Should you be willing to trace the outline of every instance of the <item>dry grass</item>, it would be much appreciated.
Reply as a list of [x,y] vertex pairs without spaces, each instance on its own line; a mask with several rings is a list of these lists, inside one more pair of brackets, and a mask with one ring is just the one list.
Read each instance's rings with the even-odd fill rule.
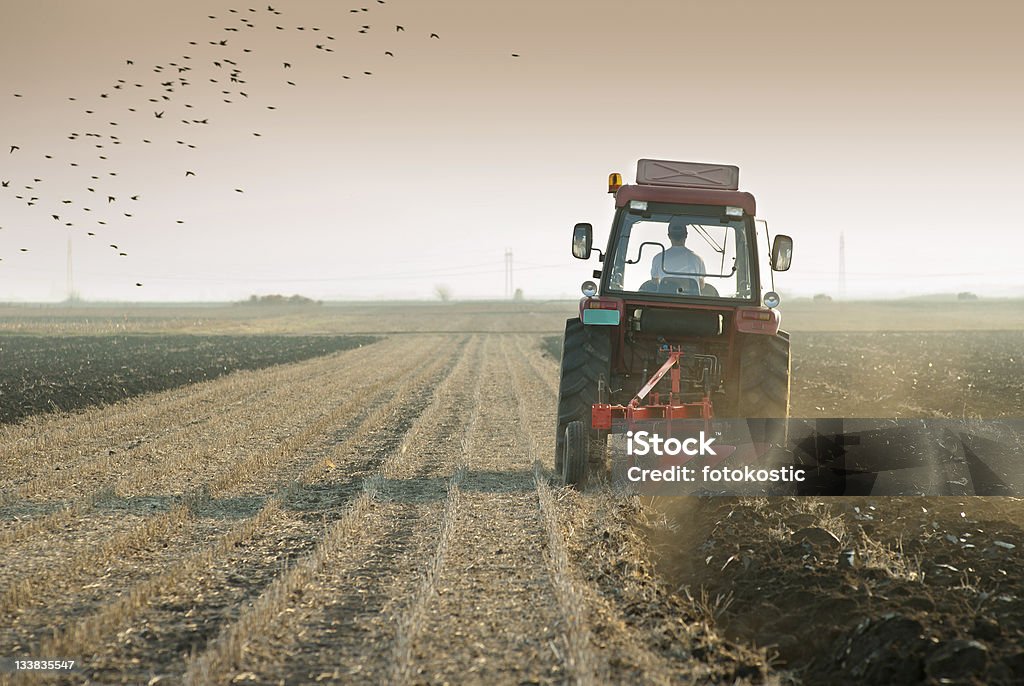
[[[298,618],[286,612],[297,590],[307,588],[338,550],[353,546],[354,540],[369,533],[363,521],[379,498],[386,495],[387,481],[401,474],[415,458],[417,450],[430,441],[429,429],[448,405],[450,391],[467,382],[465,376],[471,368],[469,355],[465,350],[438,389],[433,400],[409,428],[401,445],[386,458],[375,474],[363,480],[362,492],[340,519],[333,524],[311,554],[299,561],[285,573],[277,577],[252,606],[243,612],[237,621],[227,626],[205,651],[188,665],[184,679],[187,684],[224,683],[234,678],[243,666],[247,646],[258,637],[268,635],[271,624],[286,622],[297,622]],[[457,497],[457,482],[453,491]]]
[[[343,461],[342,455],[371,432],[387,424],[393,413],[404,405],[416,387],[415,382],[424,383],[444,366],[447,360],[437,356],[432,363],[422,367],[418,376],[377,408],[340,444],[334,447],[331,455],[323,457],[308,465],[299,477],[281,487],[267,499],[258,513],[233,526],[211,545],[190,554],[167,569],[132,587],[126,595],[45,641],[40,648],[46,654],[87,654],[117,627],[123,625],[145,610],[151,599],[175,589],[187,588],[188,580],[200,574],[217,560],[237,546],[258,536],[263,527],[282,513],[281,506],[303,486],[307,485],[324,473],[325,463],[333,457],[339,462]],[[372,482],[367,482],[367,491],[360,496],[364,501],[377,493]],[[305,445],[304,440],[294,440],[289,447],[291,451],[301,450]]]

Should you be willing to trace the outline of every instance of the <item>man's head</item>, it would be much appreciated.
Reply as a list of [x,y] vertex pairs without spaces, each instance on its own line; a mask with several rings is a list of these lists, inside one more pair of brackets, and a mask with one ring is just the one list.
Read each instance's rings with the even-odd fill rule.
[[668,231],[668,236],[673,246],[683,246],[687,237],[687,227],[685,221],[674,218],[669,222]]

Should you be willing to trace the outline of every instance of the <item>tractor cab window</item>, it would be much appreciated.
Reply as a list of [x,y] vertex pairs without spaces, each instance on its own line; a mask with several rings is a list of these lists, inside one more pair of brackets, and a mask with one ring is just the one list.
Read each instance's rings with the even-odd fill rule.
[[617,291],[668,295],[751,299],[750,254],[747,227],[744,220],[669,210],[663,212],[652,211],[641,214],[624,211],[619,214],[618,238],[611,259],[610,290]]

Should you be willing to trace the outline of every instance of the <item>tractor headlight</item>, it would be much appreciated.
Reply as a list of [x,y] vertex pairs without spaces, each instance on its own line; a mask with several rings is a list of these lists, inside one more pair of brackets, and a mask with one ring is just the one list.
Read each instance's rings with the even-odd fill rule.
[[764,305],[770,308],[777,308],[781,301],[779,294],[773,291],[770,291],[765,294],[763,299]]
[[581,285],[581,290],[584,295],[588,298],[592,298],[597,294],[598,288],[597,284],[594,281],[588,280]]

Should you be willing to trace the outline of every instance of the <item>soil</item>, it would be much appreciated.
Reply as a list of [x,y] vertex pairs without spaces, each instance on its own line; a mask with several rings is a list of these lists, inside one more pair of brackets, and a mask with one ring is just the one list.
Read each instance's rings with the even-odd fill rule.
[[[352,331],[395,330],[383,338],[259,368],[240,369],[190,383],[152,381],[144,394],[107,404],[27,416],[0,429],[0,656],[76,658],[80,671],[42,680],[46,683],[196,684],[423,683],[1013,684],[1024,681],[1024,581],[1020,574],[1022,500],[1018,498],[646,498],[617,494],[600,481],[584,492],[558,487],[551,473],[558,329],[566,314],[553,309],[516,306],[426,312],[365,306],[339,319]],[[794,414],[801,416],[1020,416],[1019,332],[977,331],[903,334],[806,332],[794,337]],[[154,351],[146,364],[102,350],[94,331],[33,356],[25,343],[9,383],[38,384],[40,360],[71,360],[62,382],[93,398],[88,358],[107,369],[183,373],[201,333],[149,336],[152,345],[116,349]],[[257,332],[298,323],[282,314],[264,322],[237,317],[218,325]],[[210,358],[289,349],[256,336],[249,347],[210,348]],[[34,678],[0,674],[0,683],[31,683]]]
[[792,670],[795,678],[807,684],[951,683],[966,684],[1007,684],[1024,682],[1024,582],[1020,575],[1024,500],[1016,498],[833,498],[824,502],[805,499],[667,499],[659,504],[671,526],[653,530],[665,577],[722,600],[717,624],[731,640],[768,647],[775,655],[773,665]]
[[302,360],[371,343],[375,338],[363,336],[217,336],[195,335],[40,336],[4,335],[0,339],[0,423],[13,422],[39,412],[74,410],[214,378],[240,369],[253,369]]

